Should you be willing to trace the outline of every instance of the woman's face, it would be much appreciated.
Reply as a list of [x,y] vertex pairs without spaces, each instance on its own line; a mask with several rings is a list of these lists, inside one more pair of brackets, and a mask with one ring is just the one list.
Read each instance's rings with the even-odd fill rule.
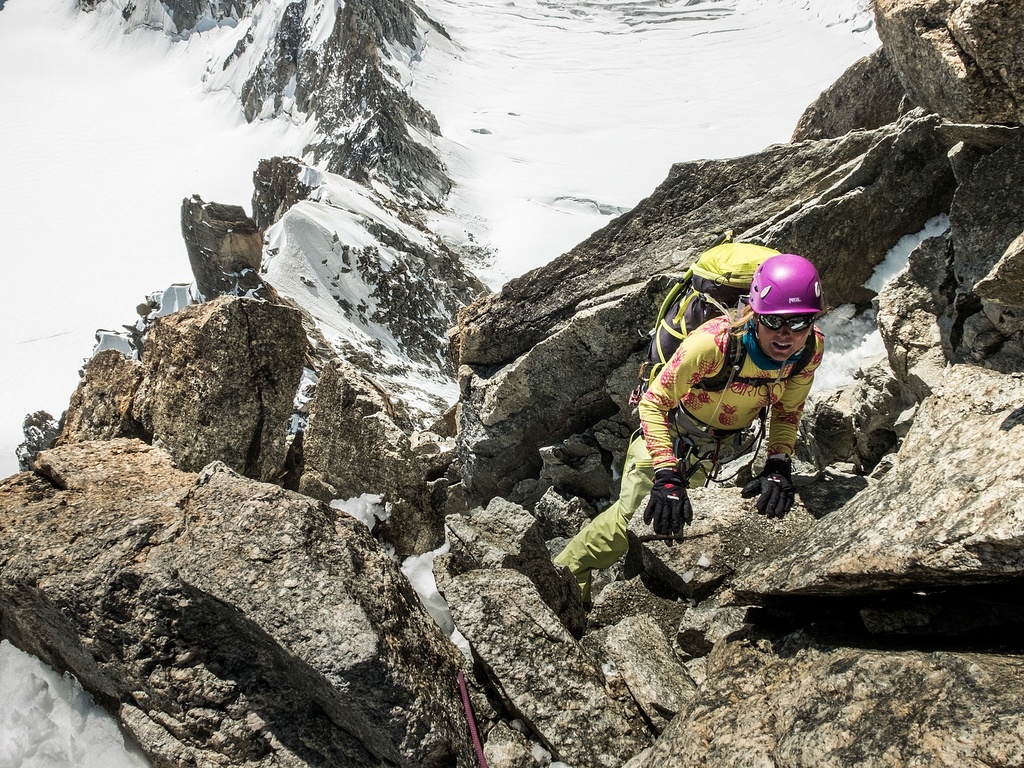
[[[766,326],[757,316],[756,329],[756,337],[761,348],[770,358],[778,362],[784,362],[802,349],[813,327],[813,323],[809,324],[800,331],[793,331],[787,323],[783,323],[777,331]],[[802,316],[793,316],[793,320]]]

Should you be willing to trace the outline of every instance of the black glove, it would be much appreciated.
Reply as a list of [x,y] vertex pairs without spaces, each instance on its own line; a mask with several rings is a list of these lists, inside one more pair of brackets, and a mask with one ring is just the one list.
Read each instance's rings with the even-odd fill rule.
[[649,501],[643,515],[643,521],[648,524],[653,523],[654,532],[659,535],[674,535],[679,533],[684,525],[692,522],[693,514],[691,504],[687,496],[686,487],[676,469],[658,469],[656,473]]
[[774,518],[782,518],[792,508],[795,499],[791,473],[790,460],[783,458],[772,458],[767,461],[761,474],[743,487],[740,495],[745,499],[760,494],[756,504],[757,512]]

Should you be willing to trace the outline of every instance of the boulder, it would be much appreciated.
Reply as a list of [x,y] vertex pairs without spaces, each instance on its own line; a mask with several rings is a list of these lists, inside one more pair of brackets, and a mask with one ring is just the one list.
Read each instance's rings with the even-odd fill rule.
[[499,721],[488,733],[484,750],[484,757],[489,768],[534,768],[538,764],[533,751],[533,745],[521,732]]
[[[303,439],[303,466],[298,488],[300,492],[325,501],[354,498],[367,494],[378,496],[389,512],[379,532],[403,556],[431,551],[444,544],[444,499],[434,499],[434,487],[443,480],[444,459],[432,449],[438,449],[438,443],[424,443],[415,447],[409,417],[402,404],[371,379],[341,359],[335,358],[323,370],[308,409],[309,416]],[[431,472],[433,460],[441,465]]]
[[856,437],[853,421],[852,385],[819,393],[813,390],[807,401],[799,430],[801,436],[808,438],[797,443],[797,455],[821,468],[840,462],[851,462],[855,455]]
[[20,470],[30,470],[39,452],[53,447],[62,429],[61,420],[56,419],[46,411],[37,411],[26,415],[23,421],[22,430],[26,440],[19,444],[15,452],[17,457]]
[[590,506],[577,497],[566,499],[552,489],[547,489],[536,504],[532,514],[539,523],[541,535],[546,542],[557,538],[568,539],[575,535],[596,513]]
[[810,514],[800,503],[782,520],[769,519],[756,513],[752,500],[740,498],[740,488],[732,487],[693,488],[688,492],[694,511],[694,522],[684,528],[680,538],[667,538],[654,534],[652,528],[642,520],[642,514],[634,514],[627,531],[631,549],[636,549],[646,577],[664,585],[679,595],[697,600],[703,600],[729,582],[735,573],[748,567],[750,562],[772,557],[800,537],[813,520]]
[[587,635],[585,646],[593,649],[592,656],[602,661],[604,672],[613,687],[620,679],[640,707],[655,733],[661,733],[676,714],[697,695],[697,687],[675,655],[672,646],[656,620],[649,615],[638,615],[624,619],[613,627]]
[[949,339],[949,323],[940,323],[950,303],[943,290],[948,278],[948,264],[951,244],[947,236],[925,240],[909,254],[907,269],[892,279],[879,294],[877,317],[878,329],[885,343],[889,366],[898,383],[899,388],[912,401],[921,402],[939,382],[952,351]]
[[1014,0],[879,0],[873,4],[876,27],[884,48],[906,92],[914,104],[957,122],[988,123],[1024,123],[1024,6]]
[[646,285],[577,313],[572,322],[539,343],[514,363],[500,368],[461,366],[459,371],[461,403],[458,452],[464,482],[473,502],[480,505],[496,494],[508,496],[522,480],[539,477],[543,462],[538,449],[583,432],[585,428],[616,413],[628,398],[628,390],[609,392],[607,371],[617,369],[642,341],[635,330],[649,325],[656,309],[655,303],[667,285],[653,280]]
[[744,606],[728,605],[732,597],[730,590],[723,590],[711,599],[695,605],[686,612],[679,627],[675,642],[680,651],[688,657],[695,658],[705,656],[711,652],[715,644],[745,632],[751,627],[749,609]]
[[449,515],[446,522],[451,553],[435,561],[435,569],[444,565],[450,576],[478,568],[504,568],[516,570],[529,578],[547,605],[575,636],[581,634],[585,622],[579,588],[575,580],[566,568],[556,566],[549,557],[536,520],[522,508],[497,497],[485,508],[475,508],[468,517]]
[[972,291],[977,283],[987,276],[1011,244],[1024,230],[1024,190],[1018,182],[1024,173],[1024,132],[1011,142],[980,159],[973,165],[970,175],[959,184],[950,209],[950,237],[952,241],[953,269],[959,293],[963,294]]
[[285,462],[285,439],[304,362],[305,336],[298,313],[284,307],[252,299],[223,297],[212,302],[192,306],[159,320],[150,331],[142,381],[133,401],[131,414],[151,436],[155,444],[165,447],[182,469],[194,472],[216,459],[248,477],[268,482],[279,482]]
[[312,499],[242,477],[216,461],[198,474],[178,470],[166,452],[131,439],[75,443],[40,454],[36,473],[19,473],[0,484],[0,607],[3,635],[59,670],[72,672],[96,700],[115,714],[156,765],[239,766],[380,765],[469,767],[471,760],[456,683],[461,656],[423,609],[407,580],[362,524]]
[[665,637],[670,638],[674,636],[689,606],[689,601],[681,599],[677,593],[661,588],[658,582],[641,575],[613,581],[595,594],[593,606],[587,617],[588,632],[616,625],[627,619],[638,616],[649,616],[655,619]]
[[974,288],[975,293],[985,301],[1016,309],[1024,306],[1024,231],[1005,249],[999,260],[991,269],[988,274],[977,283]]
[[804,111],[794,130],[791,142],[839,137],[852,130],[875,129],[894,122],[907,111],[906,94],[884,47],[854,63]]
[[258,227],[265,231],[278,221],[285,212],[297,203],[308,198],[312,190],[309,179],[305,178],[304,166],[299,159],[292,157],[275,157],[267,159],[261,159],[253,176],[254,191],[252,201],[253,219]]
[[556,445],[541,448],[539,453],[543,464],[540,474],[540,479],[558,492],[567,495],[597,500],[606,499],[611,495],[610,455],[606,455],[594,439],[586,439],[576,434]]
[[263,232],[240,206],[205,202],[196,194],[182,202],[181,217],[181,229],[195,283],[202,300],[208,300],[222,295],[245,296],[252,298],[270,299],[274,292],[264,282],[259,273],[262,258]]
[[144,376],[145,367],[141,362],[128,358],[120,350],[108,349],[98,352],[86,363],[82,377],[71,398],[58,444],[87,440],[99,440],[127,437],[151,441],[153,435],[132,414],[133,403]]
[[[986,279],[1024,229],[1024,192],[1018,182],[1024,172],[1024,134],[1019,134],[1014,140],[979,160],[958,188],[950,212],[952,251],[953,299],[943,321],[949,324],[953,359],[978,363],[1004,371],[1018,371],[1024,368],[1024,311],[979,297],[975,287]],[[983,290],[992,294],[990,281]]]
[[524,722],[531,733],[559,760],[577,768],[618,767],[648,744],[651,737],[636,705],[625,691],[620,699],[610,695],[604,674],[543,601],[534,584],[525,576],[511,569],[476,569],[438,582],[439,589],[451,607],[455,623],[486,670],[494,690],[501,696],[506,710]]
[[269,482],[278,482],[284,470],[287,432],[303,367],[306,338],[297,311],[254,299],[223,297],[157,319],[150,332],[142,364],[127,359],[115,350],[104,351],[91,360],[69,406],[59,444],[117,437],[135,437],[164,447],[183,470],[196,471],[216,459],[244,475]]
[[688,766],[790,766],[796,768],[886,767],[896,765],[1014,765],[1024,756],[1024,718],[1019,707],[1019,687],[1024,681],[1024,660],[1015,655],[915,651],[903,652],[837,647],[797,634],[779,641],[774,654],[766,640],[758,644],[741,641],[720,644],[710,658],[708,677],[699,697],[680,712],[650,750],[630,763],[628,768],[681,768]]
[[914,401],[905,393],[887,361],[883,359],[856,372],[854,384],[850,388],[855,450],[854,463],[858,472],[865,474],[873,470],[882,458],[897,448],[900,438],[896,425],[902,414],[914,405]]
[[923,402],[890,470],[840,509],[813,524],[789,548],[737,577],[732,585],[740,600],[756,601],[765,596],[810,595],[857,595],[918,588],[932,589],[982,583],[996,583],[1024,575],[1020,546],[1024,533],[1024,456],[1020,450],[1024,393],[1024,374],[1004,375],[970,365],[951,366],[936,391]]

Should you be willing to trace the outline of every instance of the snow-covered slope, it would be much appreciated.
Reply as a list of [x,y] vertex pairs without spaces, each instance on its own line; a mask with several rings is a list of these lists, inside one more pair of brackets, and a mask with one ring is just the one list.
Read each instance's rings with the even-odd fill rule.
[[457,394],[446,355],[447,333],[459,308],[483,291],[483,286],[461,267],[461,262],[433,234],[418,227],[399,203],[340,176],[299,166],[293,166],[307,198],[292,206],[267,230],[262,271],[267,281],[281,294],[295,302],[313,318],[322,337],[335,352],[378,379],[419,413],[441,413]]
[[444,26],[452,40],[425,29],[426,47],[405,72],[411,94],[437,117],[442,133],[437,143],[456,185],[448,202],[477,244],[497,254],[481,273],[492,287],[553,259],[647,195],[664,179],[672,162],[743,155],[789,139],[799,117],[810,102],[854,61],[878,47],[867,0],[590,0],[520,0],[501,4],[480,0],[423,0],[420,5]]

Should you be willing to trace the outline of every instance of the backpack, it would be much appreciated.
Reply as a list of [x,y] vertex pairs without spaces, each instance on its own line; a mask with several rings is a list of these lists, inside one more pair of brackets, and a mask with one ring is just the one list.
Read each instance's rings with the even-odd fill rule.
[[[753,273],[763,261],[779,252],[770,248],[750,243],[737,243],[732,240],[733,232],[728,230],[711,248],[703,252],[668,292],[661,304],[654,327],[649,332],[650,341],[647,360],[641,367],[639,375],[641,382],[630,396],[630,404],[635,405],[687,335],[708,320],[723,315],[734,317],[746,302]],[[702,380],[697,386],[710,391],[722,391],[741,367],[746,354],[744,347],[730,336],[728,362],[717,375]]]

